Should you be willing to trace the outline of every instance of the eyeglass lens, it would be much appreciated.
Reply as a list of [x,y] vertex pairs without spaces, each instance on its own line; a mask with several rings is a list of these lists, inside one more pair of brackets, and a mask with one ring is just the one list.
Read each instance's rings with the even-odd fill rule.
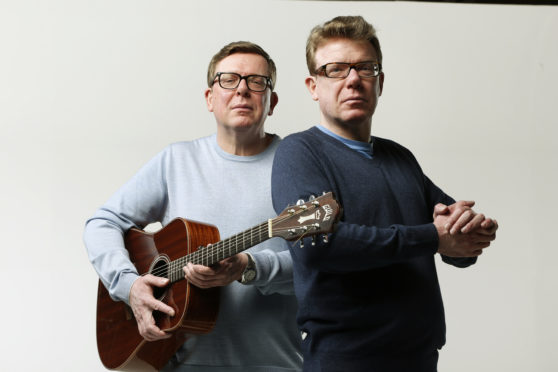
[[219,73],[218,77],[220,86],[225,89],[236,89],[239,85],[241,80],[245,79],[248,87],[250,90],[258,92],[264,91],[267,87],[268,83],[268,78],[264,76],[256,75],[241,76],[241,75],[234,73]]
[[348,76],[353,67],[357,72],[360,77],[373,77],[378,75],[380,71],[379,63],[373,62],[361,62],[353,64],[347,63],[329,63],[323,66],[323,70],[326,76],[326,77],[337,78],[344,78]]

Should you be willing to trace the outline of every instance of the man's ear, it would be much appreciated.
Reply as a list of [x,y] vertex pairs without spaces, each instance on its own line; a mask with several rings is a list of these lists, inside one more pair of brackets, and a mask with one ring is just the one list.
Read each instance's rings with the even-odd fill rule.
[[213,112],[212,95],[212,90],[211,88],[207,88],[205,91],[204,96],[205,96],[207,108],[209,112]]
[[305,83],[307,88],[310,93],[312,98],[314,101],[318,101],[318,97],[316,93],[316,77],[312,76],[310,76],[305,79]]
[[273,113],[274,109],[278,102],[279,101],[278,96],[276,92],[272,92],[270,98],[270,106],[268,114],[270,117]]
[[383,72],[382,71],[378,77],[379,79],[379,92],[378,96],[382,96],[381,95],[383,91],[383,89],[384,79],[385,77]]

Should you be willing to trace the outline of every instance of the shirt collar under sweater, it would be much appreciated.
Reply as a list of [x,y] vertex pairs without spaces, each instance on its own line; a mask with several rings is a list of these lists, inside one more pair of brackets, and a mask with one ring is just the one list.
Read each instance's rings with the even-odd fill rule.
[[348,139],[340,136],[321,125],[318,124],[316,127],[326,134],[340,141],[347,146],[352,149],[358,152],[367,158],[372,159],[373,157],[373,141],[367,142],[357,141]]

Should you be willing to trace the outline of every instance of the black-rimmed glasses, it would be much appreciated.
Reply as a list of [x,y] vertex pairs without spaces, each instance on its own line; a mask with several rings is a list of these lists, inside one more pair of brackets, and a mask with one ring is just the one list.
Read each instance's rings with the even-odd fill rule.
[[332,63],[328,63],[318,68],[316,71],[317,74],[323,73],[323,75],[329,78],[346,78],[350,74],[350,70],[355,69],[359,76],[364,78],[375,77],[379,75],[381,71],[382,67],[380,63],[373,61],[365,61],[363,62],[354,63],[336,62]]
[[239,85],[242,79],[246,80],[246,83],[249,90],[256,92],[261,92],[265,91],[268,86],[272,89],[272,83],[270,78],[266,76],[258,75],[251,75],[243,76],[239,74],[235,73],[224,72],[220,72],[215,75],[214,83],[218,81],[220,86],[225,89],[236,89]]

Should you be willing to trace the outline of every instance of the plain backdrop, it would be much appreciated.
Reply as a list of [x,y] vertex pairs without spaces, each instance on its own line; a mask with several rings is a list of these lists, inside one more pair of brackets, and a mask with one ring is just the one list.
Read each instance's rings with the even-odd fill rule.
[[558,7],[413,3],[407,2],[112,0],[52,0],[46,1],[0,0],[0,213],[1,243],[0,370],[7,371],[104,371],[96,351],[95,322],[97,276],[89,262],[81,239],[85,220],[142,165],[170,142],[193,139],[213,133],[216,126],[203,98],[207,65],[214,52],[230,41],[249,40],[264,46],[278,65],[279,105],[266,123],[268,131],[284,136],[319,123],[318,107],[306,91],[305,40],[311,28],[338,15],[362,15],[376,26],[384,52],[385,87],[373,124],[373,134],[394,139],[412,150],[431,179],[456,199],[475,199],[476,210],[498,219],[500,226],[497,240],[471,269],[460,270],[437,262],[447,317],[447,344],[441,352],[439,370],[444,372],[497,371],[557,371],[558,361],[555,350],[558,327],[556,215],[557,205]]

